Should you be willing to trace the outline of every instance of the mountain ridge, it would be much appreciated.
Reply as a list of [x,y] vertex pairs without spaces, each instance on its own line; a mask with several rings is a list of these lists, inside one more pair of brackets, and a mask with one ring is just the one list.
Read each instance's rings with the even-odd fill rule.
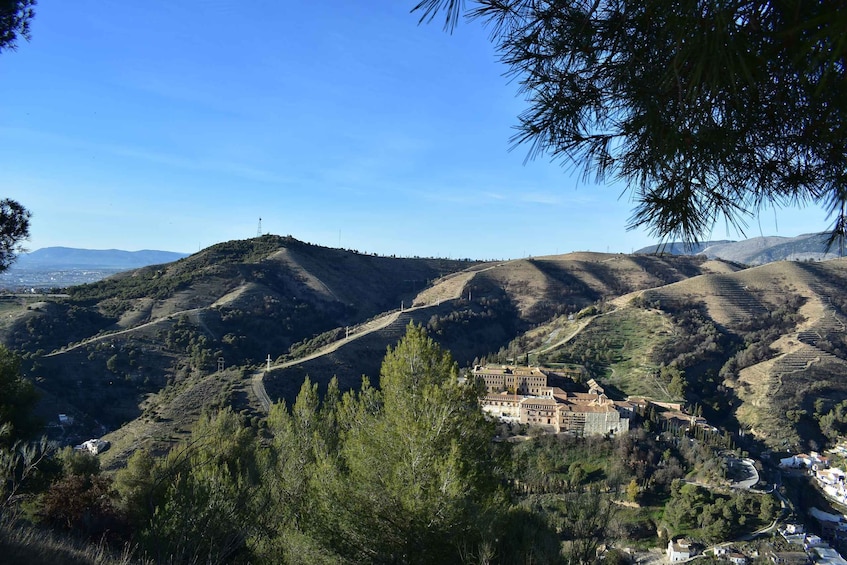
[[678,255],[693,255],[702,254],[712,258],[717,258],[749,265],[760,265],[775,261],[792,260],[806,260],[817,261],[837,258],[839,255],[832,249],[827,249],[828,233],[811,233],[792,237],[778,236],[762,236],[738,241],[728,240],[708,241],[689,245],[679,242],[672,242],[644,247],[634,253],[666,253]]
[[[142,445],[161,450],[187,431],[202,411],[229,405],[258,417],[264,412],[253,375],[270,360],[276,369],[263,379],[269,399],[292,401],[307,376],[322,389],[336,376],[342,389],[356,388],[365,374],[378,384],[380,360],[410,322],[422,325],[463,367],[483,359],[499,363],[533,363],[554,367],[579,365],[618,394],[651,394],[704,407],[710,418],[730,430],[744,429],[763,441],[787,441],[797,445],[821,435],[813,415],[847,398],[847,388],[835,377],[847,361],[843,328],[847,306],[838,289],[847,287],[847,261],[780,262],[749,268],[734,262],[698,256],[580,253],[491,262],[381,257],[304,243],[290,237],[266,236],[218,244],[175,262],[126,271],[99,282],[68,289],[68,297],[7,297],[0,323],[0,340],[24,354],[27,373],[44,392],[47,418],[58,412],[76,414],[90,434],[99,423],[108,426],[115,446],[110,466]],[[685,398],[668,398],[670,377],[678,369],[689,382]],[[799,422],[786,421],[786,410],[806,410]],[[793,368],[803,362],[810,376],[801,376]],[[802,384],[814,376],[819,385]],[[824,399],[819,407],[811,392]]]
[[172,262],[187,256],[189,254],[169,251],[151,250],[128,251],[116,249],[104,249],[100,250],[57,246],[51,246],[18,255],[17,260],[11,269],[38,268],[84,267],[134,268]]

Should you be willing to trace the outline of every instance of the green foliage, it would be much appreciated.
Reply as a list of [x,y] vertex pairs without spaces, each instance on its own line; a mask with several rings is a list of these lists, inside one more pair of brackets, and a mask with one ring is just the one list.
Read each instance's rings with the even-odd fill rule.
[[462,552],[481,550],[483,542],[493,543],[484,517],[497,512],[504,501],[499,497],[495,472],[498,467],[492,449],[493,428],[483,419],[474,388],[459,384],[456,365],[420,327],[410,326],[404,339],[386,354],[380,375],[381,391],[375,390],[365,381],[360,392],[347,393],[340,400],[332,385],[321,405],[316,386],[306,380],[290,413],[282,406],[273,410],[269,423],[277,450],[275,492],[289,500],[290,527],[281,529],[278,535],[289,542],[276,544],[287,558],[291,558],[289,543],[294,539],[290,526],[297,528],[297,547],[308,546],[310,555],[334,555],[350,561],[454,562]]
[[[66,476],[54,482],[44,499],[50,522],[64,528],[71,522],[90,535],[108,526],[118,532],[126,522],[147,557],[160,562],[410,563],[481,562],[594,563],[599,545],[613,538],[619,524],[614,499],[637,499],[645,506],[670,498],[666,516],[712,536],[748,530],[776,510],[770,503],[702,495],[709,519],[686,510],[688,492],[672,481],[717,458],[705,441],[666,442],[638,430],[621,438],[543,436],[514,444],[493,442],[494,424],[486,420],[478,404],[479,388],[459,381],[456,363],[418,326],[410,325],[404,338],[384,356],[378,390],[364,377],[361,389],[342,394],[334,378],[323,391],[307,377],[293,405],[273,405],[264,430],[230,410],[202,417],[186,440],[161,459],[138,450],[110,484],[99,479],[93,462],[66,451],[61,456]],[[645,538],[656,534],[647,513],[627,529]],[[727,531],[725,524],[730,519],[738,523]]]
[[[542,154],[583,166],[587,177],[622,179],[633,190],[636,207],[629,225],[650,227],[658,236],[693,243],[722,217],[740,229],[761,207],[807,201],[818,202],[836,216],[832,235],[844,241],[846,195],[842,176],[847,167],[843,146],[845,115],[844,19],[839,2],[770,2],[763,0],[683,3],[667,0],[622,3],[609,0],[582,0],[573,2],[516,0],[508,2],[477,0],[466,12],[490,26],[490,37],[511,75],[516,77],[529,107],[521,114],[514,142],[530,144],[530,157]],[[422,0],[415,5],[424,21],[446,11],[446,27],[455,27],[466,5],[458,0]]]
[[776,352],[771,348],[771,344],[784,334],[793,331],[803,319],[799,314],[799,310],[806,301],[805,297],[794,294],[787,290],[783,293],[783,301],[779,308],[758,316],[752,316],[736,328],[739,343],[736,343],[736,353],[724,363],[720,371],[721,378],[733,380],[737,378],[737,374],[743,369],[773,357]]
[[69,476],[73,475],[85,477],[85,476],[98,475],[100,472],[100,461],[96,456],[84,450],[76,450],[69,446],[64,448],[57,454],[57,458],[61,463],[62,471],[65,476]]
[[20,373],[21,363],[20,359],[12,352],[0,344],[0,426],[7,425],[5,433],[0,433],[0,448],[7,447],[19,439],[30,437],[39,426],[31,411],[37,399],[37,395],[33,386],[30,382],[22,378]]
[[129,458],[126,466],[115,474],[114,487],[119,496],[120,503],[124,513],[128,518],[133,528],[140,531],[146,528],[154,513],[156,504],[164,497],[165,481],[167,475],[163,469],[163,462],[154,458],[148,451],[141,449],[134,452]]
[[48,351],[64,346],[72,342],[81,340],[103,330],[113,324],[116,319],[108,317],[93,309],[66,301],[52,302],[46,312],[40,313],[27,317],[25,322],[15,324],[7,343],[16,349],[34,353],[41,349]]
[[554,504],[557,529],[563,529],[567,531],[564,553],[568,563],[579,564],[596,564],[598,549],[601,543],[610,541],[614,519],[616,512],[615,507],[608,498],[603,496],[599,492],[590,490],[578,491],[558,501]]
[[306,356],[320,349],[325,346],[344,338],[346,331],[342,328],[335,328],[333,329],[292,345],[289,349],[289,356],[295,359]]
[[200,559],[216,562],[229,561],[246,550],[246,543],[252,532],[261,526],[259,515],[255,513],[260,504],[257,498],[260,494],[254,435],[231,410],[226,410],[213,417],[205,417],[195,426],[189,444],[171,452],[162,465],[151,465],[143,456],[134,462],[130,473],[119,480],[119,489],[127,496],[136,500],[148,498],[154,510],[141,534],[141,540],[150,555],[159,559],[168,558],[189,562]]
[[[410,326],[404,339],[385,356],[380,377],[384,405],[379,414],[360,428],[349,431],[342,452],[350,471],[349,476],[359,487],[355,494],[359,502],[359,511],[374,507],[376,520],[368,530],[378,532],[384,543],[384,555],[430,555],[427,559],[451,559],[463,544],[477,545],[482,535],[476,522],[494,502],[496,482],[492,472],[491,438],[494,432],[485,422],[477,402],[475,389],[457,383],[457,369],[449,354],[441,351],[420,327]],[[440,539],[441,550],[435,550]]]
[[824,400],[819,398],[815,405],[815,416],[818,420],[821,431],[827,438],[834,443],[838,441],[847,431],[847,399],[833,405],[829,410],[826,410]]
[[686,535],[712,543],[733,539],[742,533],[770,523],[776,515],[778,505],[771,495],[752,494],[742,491],[734,491],[730,494],[722,494],[694,485],[675,481],[671,489],[671,499],[665,507],[664,521],[672,536]]
[[215,245],[199,253],[165,266],[151,266],[136,270],[130,277],[111,277],[95,283],[81,285],[67,289],[73,301],[83,302],[119,299],[123,300],[143,298],[165,299],[177,292],[187,288],[214,270],[219,275],[225,274],[238,275],[238,270],[234,267],[243,263],[257,263],[293,239],[267,235],[259,238],[229,241]]
[[[30,24],[35,14],[36,0],[10,0],[0,5],[0,51],[16,49],[18,37],[30,40]],[[13,235],[17,232],[21,232],[17,239],[25,239],[28,235],[28,224],[29,212],[24,210],[14,201],[6,199],[0,203],[3,207],[0,216],[0,228]],[[24,213],[23,218],[17,221],[23,224],[16,230],[8,228],[11,220],[3,216],[18,216]]]
[[685,378],[684,372],[674,366],[666,367],[661,367],[660,374],[660,378],[669,383],[668,386],[668,391],[672,398],[679,400],[684,400],[686,391],[688,384]]
[[[8,447],[0,446],[0,519],[5,513],[15,511],[22,501],[32,497],[33,493],[40,485],[43,473],[41,469],[52,451],[45,437],[39,442],[26,443],[20,440],[13,443]],[[10,435],[10,426],[6,424],[0,424],[0,438]]]

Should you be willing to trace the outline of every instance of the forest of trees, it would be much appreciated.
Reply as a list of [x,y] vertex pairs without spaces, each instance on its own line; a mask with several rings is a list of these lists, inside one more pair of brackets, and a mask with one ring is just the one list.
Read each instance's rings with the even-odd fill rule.
[[[34,430],[22,424],[15,441],[1,443],[0,552],[26,551],[11,533],[37,528],[103,544],[102,548],[129,546],[137,562],[207,563],[594,563],[600,547],[619,538],[644,538],[657,544],[656,531],[693,534],[705,539],[719,531],[734,533],[744,528],[723,525],[721,516],[745,517],[737,524],[756,526],[772,516],[771,502],[712,495],[715,519],[707,523],[693,522],[686,527],[673,516],[695,515],[687,491],[674,482],[695,468],[704,471],[716,460],[708,441],[664,441],[640,428],[620,438],[599,437],[537,436],[522,442],[492,441],[503,432],[480,411],[478,384],[461,380],[456,363],[418,326],[410,325],[404,338],[384,356],[378,390],[364,377],[361,389],[341,394],[334,379],[324,392],[307,379],[293,405],[275,404],[266,420],[246,417],[228,409],[201,417],[188,439],[164,454],[138,449],[118,473],[101,472],[96,457],[67,448],[55,453],[44,442],[32,441]],[[18,376],[11,353],[1,385],[23,399],[34,398]],[[645,505],[645,513],[622,518],[615,500]],[[3,406],[0,415],[10,422],[26,422]],[[720,481],[722,470],[717,467],[709,471]]]

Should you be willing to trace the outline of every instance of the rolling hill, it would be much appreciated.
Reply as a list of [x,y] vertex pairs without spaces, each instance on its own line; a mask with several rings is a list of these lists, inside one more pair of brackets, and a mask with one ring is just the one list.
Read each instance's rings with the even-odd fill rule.
[[[695,256],[581,253],[491,263],[382,257],[311,245],[288,237],[268,236],[224,243],[169,264],[138,269],[69,290],[69,297],[45,299],[9,297],[0,302],[0,340],[24,354],[28,373],[43,392],[42,411],[48,420],[60,412],[76,415],[77,426],[59,431],[66,441],[108,431],[115,447],[105,461],[115,466],[140,445],[162,450],[188,432],[201,411],[227,405],[260,417],[269,401],[294,399],[306,375],[323,388],[334,375],[343,389],[357,387],[363,374],[376,381],[385,349],[396,342],[410,322],[420,324],[464,366],[484,357],[491,362],[533,362],[552,366],[581,365],[616,395],[645,395],[688,402],[731,431],[746,430],[770,445],[822,440],[818,419],[847,397],[847,348],[843,332],[847,304],[838,290],[847,287],[847,261],[812,263],[780,262],[746,269],[735,263]],[[674,370],[683,371],[688,388],[684,398],[675,398],[668,386]]]

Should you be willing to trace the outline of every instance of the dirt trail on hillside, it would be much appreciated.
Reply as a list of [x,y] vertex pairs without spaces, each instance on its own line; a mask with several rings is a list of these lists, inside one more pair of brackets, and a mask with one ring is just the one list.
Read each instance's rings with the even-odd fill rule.
[[584,329],[595,317],[590,317],[576,324],[575,328],[564,338],[544,347],[543,349],[540,349],[535,353],[539,354],[543,354],[560,347],[564,345],[572,339]]
[[473,279],[477,272],[461,272],[446,276],[434,285],[423,290],[416,296],[412,303],[414,308],[431,305],[437,305],[442,301],[460,298],[468,282]]
[[[209,306],[177,311],[135,326],[91,337],[73,345],[64,347],[48,354],[44,357],[51,357],[70,352],[87,345],[146,328],[185,315],[189,316],[200,328],[212,338],[216,337],[202,318],[202,313],[212,308],[227,305],[236,300],[252,287],[255,283],[245,283],[226,294]],[[149,314],[152,309],[152,304],[146,304],[144,313]],[[122,319],[119,323],[126,323]]]
[[357,327],[347,336],[304,357],[273,365],[268,368],[254,373],[251,378],[251,384],[253,392],[265,411],[268,412],[272,403],[264,386],[263,379],[267,373],[301,364],[331,353],[345,345],[369,334],[387,327],[397,320],[401,313],[414,311],[439,305],[442,302],[461,298],[465,287],[477,274],[497,267],[497,264],[483,268],[460,272],[446,276],[432,286],[420,292],[413,301],[413,306],[404,310],[392,312],[371,320],[362,325]]
[[[333,352],[345,345],[369,334],[383,329],[395,322],[402,312],[408,312],[439,305],[442,302],[460,298],[466,285],[479,273],[495,268],[501,264],[473,267],[469,270],[445,276],[434,284],[420,292],[413,300],[413,306],[402,311],[393,311],[351,328],[347,336],[304,357],[282,363],[271,365],[270,371],[283,369],[303,363]],[[239,286],[217,300],[209,306],[178,311],[133,327],[115,331],[92,337],[70,346],[49,353],[46,357],[52,357],[71,352],[87,345],[120,336],[186,315],[206,333],[211,337],[215,336],[203,319],[203,313],[214,307],[229,305],[251,289],[251,282]],[[266,369],[252,374],[251,385],[254,393],[266,412],[270,409],[271,401],[264,387],[263,380]],[[311,276],[310,285],[321,294],[334,297],[330,289],[321,281]],[[283,259],[293,268],[298,265],[286,253],[278,252],[276,256]]]
[[191,315],[204,311],[208,307],[201,307],[172,313],[168,316],[156,319],[134,327],[107,333],[89,338],[70,346],[49,353],[44,357],[51,357],[63,354],[68,353],[86,345],[109,339],[114,337],[126,334],[167,321],[176,316]]
[[209,307],[211,308],[225,306],[230,304],[239,298],[249,289],[260,286],[255,283],[243,283],[234,289],[218,299]]

